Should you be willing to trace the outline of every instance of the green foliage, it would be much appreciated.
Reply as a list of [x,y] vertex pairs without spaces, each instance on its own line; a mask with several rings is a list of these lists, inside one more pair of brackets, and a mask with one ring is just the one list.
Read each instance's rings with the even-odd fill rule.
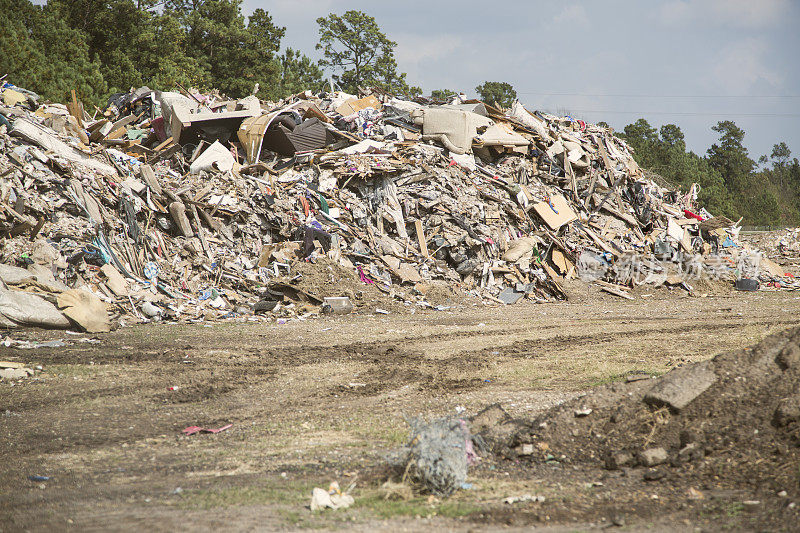
[[748,177],[755,167],[754,161],[749,158],[747,149],[742,144],[745,132],[732,121],[721,121],[711,128],[720,134],[719,142],[712,145],[707,151],[709,163],[720,172],[727,186],[735,193],[742,193],[748,186]]
[[333,78],[342,89],[355,94],[359,87],[378,87],[388,92],[411,95],[420,94],[421,88],[408,86],[405,73],[398,72],[394,52],[397,43],[389,39],[380,29],[374,18],[360,11],[350,10],[341,15],[332,14],[317,19],[320,37],[315,49],[322,50],[324,57],[320,62],[321,66],[331,68],[334,72]]
[[453,97],[457,96],[457,92],[447,89],[438,89],[431,92],[431,98],[438,100],[443,100],[448,101]]
[[[143,73],[138,67],[140,51],[133,47],[142,43],[143,37],[149,33],[149,24],[153,16],[149,11],[140,9],[133,0],[50,0],[44,9],[83,35],[91,56],[97,58],[101,65],[102,75],[112,91],[126,91],[132,86],[141,86],[149,73]],[[138,50],[132,54],[131,50]]]
[[791,152],[786,144],[782,142],[773,146],[772,157],[772,168],[766,168],[756,175],[761,181],[763,187],[769,190],[775,198],[779,211],[779,218],[773,219],[770,223],[780,222],[782,224],[800,226],[800,163],[796,157],[790,162]]
[[251,94],[256,84],[265,89],[260,95],[268,98],[321,86],[322,72],[318,65],[305,56],[291,49],[278,56],[285,29],[275,24],[269,13],[258,8],[246,20],[241,11],[243,0],[51,0],[43,7],[35,6],[28,0],[0,0],[0,18],[6,30],[0,36],[4,51],[0,64],[14,82],[55,99],[64,100],[74,87],[82,98],[98,105],[109,92],[117,92],[144,85],[163,90],[175,89],[178,84],[206,89],[216,88],[232,98]]
[[285,30],[274,25],[269,14],[259,9],[251,16],[247,25],[241,11],[241,0],[205,0],[193,10],[179,14],[187,32],[187,54],[194,59],[203,71],[203,77],[198,80],[200,87],[207,89],[215,88],[232,97],[237,98],[251,94],[256,83],[265,87],[276,80],[280,66],[274,55]]
[[789,148],[785,142],[783,142],[774,145],[772,152],[770,157],[773,161],[774,166],[778,168],[785,168],[791,156],[791,152]]
[[640,166],[654,171],[686,192],[694,182],[700,184],[699,202],[711,212],[718,215],[735,216],[732,200],[719,173],[709,165],[708,161],[692,152],[687,152],[683,133],[677,125],[671,124],[664,125],[657,131],[644,119],[640,119],[632,124],[627,125],[619,135],[633,148],[635,158]]
[[306,90],[319,91],[325,88],[326,83],[323,72],[319,65],[311,60],[305,55],[291,48],[287,48],[285,52],[280,57],[280,62],[281,68],[279,88],[275,97],[280,98]]
[[3,30],[0,34],[0,71],[9,75],[8,81],[37,92],[46,98],[58,101],[66,101],[72,89],[88,103],[100,103],[107,90],[99,62],[90,56],[89,49],[81,32],[69,27],[49,5],[43,8],[31,4],[28,0],[0,0],[0,26]]
[[[700,184],[699,203],[714,214],[727,216],[735,221],[741,216],[747,225],[790,224],[800,223],[800,163],[789,161],[791,153],[786,143],[776,144],[771,154],[772,168],[754,173],[755,165],[742,144],[745,132],[730,121],[723,121],[711,128],[720,134],[720,140],[711,146],[705,158],[687,150],[683,133],[677,125],[667,124],[656,130],[644,118],[624,127],[620,135],[634,151],[634,157],[639,165],[656,172],[685,191],[694,183]],[[769,160],[763,155],[759,162],[765,166]]]
[[504,82],[493,82],[487,81],[475,88],[483,101],[493,105],[497,104],[502,107],[510,107],[517,98],[517,94],[513,87],[508,83]]

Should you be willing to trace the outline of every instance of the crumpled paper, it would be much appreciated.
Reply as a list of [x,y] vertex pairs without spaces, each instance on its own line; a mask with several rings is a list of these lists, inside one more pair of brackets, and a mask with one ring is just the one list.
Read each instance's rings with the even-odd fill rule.
[[315,487],[312,492],[312,496],[310,505],[311,511],[325,510],[326,508],[337,509],[350,507],[354,502],[354,498],[348,494],[341,491],[338,482],[334,481],[330,485],[327,491],[321,488]]

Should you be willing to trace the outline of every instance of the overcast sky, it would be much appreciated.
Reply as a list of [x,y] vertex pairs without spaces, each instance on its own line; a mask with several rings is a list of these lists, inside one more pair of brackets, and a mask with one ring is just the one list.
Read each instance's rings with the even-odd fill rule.
[[321,0],[243,0],[246,14],[259,7],[271,13],[276,23],[287,28],[284,44],[318,58],[314,48],[318,38],[316,18],[350,9],[362,10],[375,18],[388,37],[397,42],[396,57],[401,70],[408,73],[408,81],[429,93],[432,89],[447,88],[474,94],[474,87],[486,80],[510,82],[529,108],[566,112],[593,122],[604,120],[618,129],[642,116],[655,126],[675,122],[684,130],[689,148],[701,154],[718,138],[711,128],[718,120],[732,119],[746,131],[745,143],[754,159],[771,151],[773,144],[785,140],[796,157],[800,155],[800,3],[795,0],[738,0],[562,1],[507,0],[500,2],[405,0],[401,2]]

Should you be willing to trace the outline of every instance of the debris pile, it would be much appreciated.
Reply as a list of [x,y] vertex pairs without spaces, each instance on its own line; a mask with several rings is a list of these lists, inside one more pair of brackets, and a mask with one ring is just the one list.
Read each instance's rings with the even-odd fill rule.
[[[146,87],[111,97],[107,107],[90,115],[75,95],[67,105],[39,101],[35,94],[5,83],[0,111],[0,263],[29,270],[30,276],[16,286],[37,300],[35,318],[18,310],[32,307],[5,277],[0,300],[2,325],[24,324],[63,327],[70,320],[93,332],[109,328],[104,309],[127,320],[206,320],[264,313],[280,317],[309,316],[319,311],[325,297],[341,297],[347,282],[357,310],[366,287],[403,306],[430,307],[428,293],[436,286],[494,303],[514,304],[524,297],[541,302],[567,298],[561,282],[579,276],[614,294],[630,298],[627,289],[641,283],[680,285],[691,291],[688,276],[712,273],[732,281],[737,273],[738,226],[723,217],[714,217],[696,205],[697,186],[684,194],[658,184],[639,169],[627,145],[608,128],[525,109],[518,101],[508,111],[474,100],[403,100],[375,91],[358,95],[304,92],[277,103],[260,101],[254,96],[234,101],[215,93],[153,91]],[[319,266],[328,282],[310,291],[298,269],[306,263]],[[76,289],[68,298],[53,295]]]
[[797,288],[796,279],[800,274],[800,228],[789,228],[784,230],[765,232],[758,232],[742,234],[742,240],[745,246],[761,251],[761,273],[774,274],[771,279],[763,279],[767,288],[772,287],[779,288],[784,287]]
[[639,375],[626,382],[598,388],[551,410],[530,421],[517,421],[497,426],[501,432],[495,442],[504,442],[506,454],[546,466],[553,462],[625,472],[630,480],[671,485],[696,497],[704,490],[741,490],[765,497],[800,497],[800,473],[797,468],[800,442],[800,327],[769,336],[751,348],[719,355],[710,360],[677,368],[657,379],[640,379]]
[[402,483],[410,482],[433,495],[447,497],[457,490],[466,486],[468,466],[477,460],[470,431],[466,421],[456,417],[445,417],[429,421],[413,418],[408,420],[410,427],[409,443],[397,452],[390,462],[403,474]]

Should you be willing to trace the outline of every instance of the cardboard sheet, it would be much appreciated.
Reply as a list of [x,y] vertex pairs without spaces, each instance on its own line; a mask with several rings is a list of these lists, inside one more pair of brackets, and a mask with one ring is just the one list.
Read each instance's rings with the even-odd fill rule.
[[373,95],[355,100],[350,100],[338,107],[335,111],[343,116],[348,116],[361,110],[370,107],[380,110],[382,106],[381,102]]
[[577,219],[576,215],[562,195],[558,195],[551,197],[552,206],[546,202],[540,202],[534,205],[534,209],[539,216],[545,221],[550,228],[554,230]]

